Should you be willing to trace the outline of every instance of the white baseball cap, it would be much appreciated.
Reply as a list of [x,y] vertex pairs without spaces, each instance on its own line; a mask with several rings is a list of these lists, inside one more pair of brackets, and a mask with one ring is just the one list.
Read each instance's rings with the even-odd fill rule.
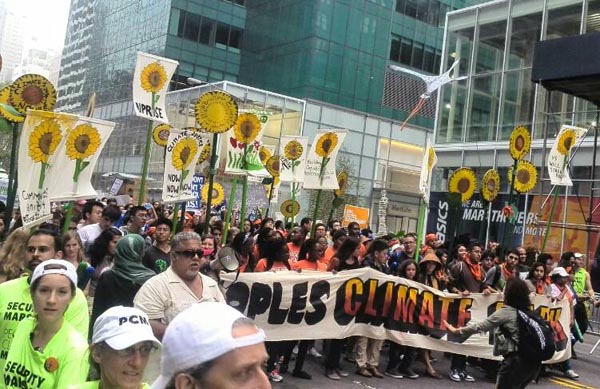
[[152,389],[164,389],[169,382],[176,373],[215,359],[229,352],[239,348],[255,345],[264,342],[265,334],[259,328],[255,334],[234,338],[232,332],[234,323],[245,316],[235,309],[223,303],[211,302],[203,302],[194,305],[182,312],[168,325],[163,338],[163,346],[161,360],[161,373],[158,379],[152,384]]
[[576,258],[580,258],[584,257],[584,254],[577,252],[575,254],[574,252],[574,257]]
[[556,267],[551,271],[550,276],[557,275],[558,275],[562,277],[568,277],[569,275],[565,269],[566,268],[560,267]]
[[143,311],[132,307],[116,306],[109,309],[97,318],[94,324],[92,340],[92,344],[97,344],[101,342],[106,342],[113,350],[122,350],[143,341],[150,341],[160,348],[160,343],[153,334],[148,317]]
[[74,265],[69,262],[65,260],[59,259],[49,259],[38,264],[35,268],[32,275],[30,280],[30,284],[32,284],[37,280],[42,277],[49,274],[59,274],[63,275],[69,279],[74,285],[77,285],[77,273]]

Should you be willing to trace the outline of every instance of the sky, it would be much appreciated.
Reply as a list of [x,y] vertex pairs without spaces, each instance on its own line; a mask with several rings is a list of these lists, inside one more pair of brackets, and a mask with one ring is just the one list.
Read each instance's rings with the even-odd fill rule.
[[65,33],[67,24],[70,4],[71,0],[0,0],[0,2],[7,4],[9,9],[26,16],[27,24],[27,30],[33,36],[37,37],[39,43],[47,48],[52,48],[58,50],[62,49],[64,42]]

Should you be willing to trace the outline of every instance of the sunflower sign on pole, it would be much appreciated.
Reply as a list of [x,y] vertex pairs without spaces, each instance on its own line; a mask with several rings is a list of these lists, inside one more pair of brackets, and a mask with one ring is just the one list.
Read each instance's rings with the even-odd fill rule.
[[[534,188],[537,180],[537,172],[535,166],[529,162],[522,159],[529,153],[531,146],[531,136],[528,129],[523,126],[516,126],[509,137],[509,152],[514,162],[512,168],[509,168],[508,175],[509,184],[510,188],[508,201],[505,205],[502,210],[505,220],[504,228],[501,245],[501,251],[504,250],[504,246],[509,231],[512,238],[511,226],[514,220],[516,220],[518,212],[518,205],[513,203],[513,197],[514,191],[521,193],[525,193]],[[508,242],[513,240],[509,238]],[[503,251],[499,254],[503,255]]]
[[347,133],[346,130],[334,129],[336,130],[329,130],[319,129],[314,139],[306,161],[304,189],[317,189],[317,196],[313,213],[313,225],[310,236],[314,236],[314,230],[316,227],[316,220],[318,213],[322,191],[323,189],[330,190],[339,189],[336,174],[336,164],[337,154]]
[[9,180],[7,192],[7,207],[9,211],[5,216],[5,223],[7,226],[12,216],[17,189],[17,148],[19,144],[19,131],[18,123],[23,123],[28,109],[32,109],[48,111],[53,111],[56,101],[56,91],[52,83],[41,75],[33,74],[27,74],[20,77],[11,84],[6,86],[0,90],[0,115],[3,122],[3,127],[6,127],[7,121],[12,123],[12,133],[11,156],[9,171]]
[[[51,201],[64,201],[96,197],[97,193],[91,183],[92,174],[99,156],[114,128],[115,123],[93,118],[58,114],[54,114],[59,122],[71,124],[63,130],[63,139],[56,152],[57,157],[52,167],[49,178],[49,194]],[[65,177],[66,172],[74,172],[69,176]]]
[[454,237],[461,231],[462,225],[462,208],[461,204],[469,200],[473,195],[477,186],[477,182],[475,174],[471,168],[465,167],[461,167],[452,173],[448,180],[448,189],[449,193],[454,194],[458,199],[458,204],[457,204],[459,211],[458,213],[459,217],[458,225],[454,233]]
[[[212,204],[214,176],[217,157],[216,153],[218,141],[218,134],[228,131],[235,123],[238,117],[238,105],[232,96],[222,91],[209,91],[200,96],[195,106],[195,118],[201,128],[208,132],[214,134],[211,143],[212,147],[210,159],[209,181],[206,187],[206,193],[207,221],[210,216],[211,208]],[[208,221],[204,222],[204,233],[208,232]],[[203,194],[205,193],[203,188]]]
[[[306,154],[308,141],[308,137],[296,136],[282,136],[280,142],[280,155],[281,159],[280,164],[280,180],[283,182],[291,182],[291,188],[292,202],[295,202],[297,190],[296,186],[304,180],[304,174]],[[291,216],[293,224],[296,215]]]
[[573,184],[569,174],[569,161],[573,147],[581,142],[587,133],[587,129],[573,126],[563,125],[560,130],[552,147],[549,153],[547,166],[549,175],[554,192],[553,201],[547,223],[543,242],[541,250],[545,250],[559,193],[558,186],[571,187]]
[[143,163],[138,206],[145,202],[146,185],[151,148],[151,143],[153,136],[153,121],[157,121],[161,123],[168,124],[165,105],[168,86],[178,64],[178,61],[156,56],[146,53],[138,52],[134,74],[133,83],[133,102],[135,115],[149,120],[146,141]]

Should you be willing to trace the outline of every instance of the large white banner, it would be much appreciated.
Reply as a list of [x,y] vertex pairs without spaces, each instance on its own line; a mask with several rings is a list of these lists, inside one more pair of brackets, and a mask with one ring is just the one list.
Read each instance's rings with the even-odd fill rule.
[[[478,322],[485,319],[503,306],[503,294],[488,295],[472,294],[466,297],[455,294],[447,294],[421,284],[397,277],[387,275],[369,268],[355,270],[332,273],[302,271],[251,273],[222,273],[221,277],[225,282],[225,287],[227,303],[254,319],[259,327],[265,330],[268,341],[343,338],[351,336],[364,336],[380,339],[388,339],[403,345],[454,353],[489,359],[501,359],[493,356],[493,337],[491,333],[477,334],[467,338],[446,333],[443,320],[460,327],[472,322]],[[567,301],[555,303],[545,296],[536,296],[532,302],[537,312],[550,323],[555,333],[556,352],[549,364],[569,359],[571,351],[569,335],[570,312]]]
[[339,188],[336,173],[336,162],[337,154],[347,133],[346,130],[334,129],[330,130],[324,129],[318,129],[306,161],[304,189],[329,189],[333,190]]
[[195,166],[199,156],[206,142],[206,138],[198,131],[193,131],[176,129],[172,129],[170,133],[168,142],[166,149],[162,199],[164,203],[191,201],[196,198],[194,191],[193,179]]
[[138,51],[133,83],[133,99],[135,115],[163,123],[169,124],[165,107],[166,95],[169,83],[178,65],[178,61],[145,53],[139,52]]
[[308,137],[296,136],[282,136],[280,142],[280,178],[282,182],[303,182],[306,161],[306,157],[308,149]]
[[581,142],[587,133],[587,129],[583,128],[566,125],[563,125],[561,128],[549,153],[547,166],[552,185],[563,186],[572,186],[573,184],[569,174],[568,164],[570,156],[571,149]]
[[434,167],[437,163],[437,156],[433,147],[429,139],[427,139],[420,175],[419,187],[420,193],[426,204],[430,203],[429,202],[429,197],[431,181],[431,177],[432,171]]
[[262,143],[262,136],[270,116],[268,113],[255,111],[246,111],[240,113],[239,119],[234,126],[227,133],[225,137],[227,141],[227,155],[225,169],[225,173],[240,175],[251,175],[257,177],[268,177],[269,175],[262,162],[259,153]]
[[115,127],[115,123],[88,117],[75,116],[71,125],[64,129],[63,141],[59,145],[56,154],[56,159],[50,169],[49,182],[49,193],[51,201],[66,201],[84,198],[97,198],[97,192],[91,184],[92,174],[101,152]]

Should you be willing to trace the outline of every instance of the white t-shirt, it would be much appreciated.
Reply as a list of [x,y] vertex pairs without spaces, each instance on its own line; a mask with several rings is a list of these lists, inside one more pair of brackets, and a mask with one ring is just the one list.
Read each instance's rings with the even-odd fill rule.
[[103,229],[101,228],[99,223],[90,225],[84,226],[77,231],[84,247],[86,247],[92,244],[98,236],[102,233]]

